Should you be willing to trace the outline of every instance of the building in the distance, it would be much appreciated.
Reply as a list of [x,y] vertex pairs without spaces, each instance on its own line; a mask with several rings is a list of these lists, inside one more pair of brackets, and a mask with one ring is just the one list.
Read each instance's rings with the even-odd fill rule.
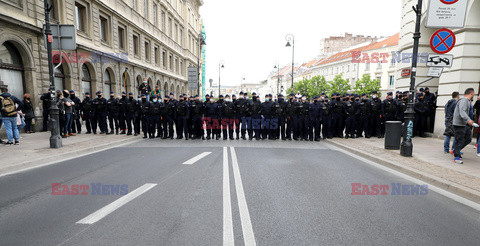
[[320,52],[319,58],[323,58],[332,54],[340,52],[345,49],[361,44],[367,44],[376,42],[383,37],[375,37],[360,35],[354,35],[346,32],[344,36],[330,36],[329,38],[325,38],[320,41]]
[[[117,95],[123,91],[138,94],[138,85],[145,77],[152,87],[159,86],[162,93],[186,93],[188,89],[187,82],[187,67],[197,65],[200,52],[198,36],[202,29],[202,24],[199,9],[203,4],[203,0],[144,0],[140,1],[124,0],[47,0],[53,7],[50,16],[51,24],[67,24],[74,25],[76,30],[76,50],[62,52],[62,60],[58,51],[54,54],[55,70],[55,89],[74,89],[82,99],[85,92],[102,91],[106,94],[113,90]],[[44,0],[0,0],[0,84],[7,86],[14,95],[23,98],[24,93],[31,93],[37,117],[42,120],[40,95],[49,89],[48,63],[43,31],[45,21]]]

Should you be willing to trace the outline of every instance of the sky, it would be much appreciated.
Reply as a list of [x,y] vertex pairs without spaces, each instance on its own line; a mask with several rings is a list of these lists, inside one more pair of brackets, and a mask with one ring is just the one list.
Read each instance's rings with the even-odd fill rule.
[[320,40],[325,37],[342,35],[346,32],[356,35],[390,36],[399,32],[401,17],[401,0],[335,0],[331,1],[323,0],[205,0],[200,10],[206,32],[206,80],[208,88],[209,79],[213,79],[213,85],[217,84],[219,79],[219,63],[223,62],[225,68],[221,69],[221,85],[239,85],[243,76],[246,83],[258,83],[266,79],[277,63],[283,66],[291,64],[292,60],[292,49],[285,47],[287,42],[285,38],[287,34],[293,34],[295,38],[295,63],[302,63],[312,60],[319,54]]

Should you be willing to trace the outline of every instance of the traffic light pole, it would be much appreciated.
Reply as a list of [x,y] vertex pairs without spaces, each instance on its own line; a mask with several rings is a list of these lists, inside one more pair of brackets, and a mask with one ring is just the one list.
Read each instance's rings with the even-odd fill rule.
[[413,34],[414,44],[413,48],[411,76],[409,97],[406,111],[405,111],[404,134],[403,141],[401,145],[401,149],[400,154],[406,157],[412,157],[413,151],[413,145],[412,140],[413,134],[414,108],[415,88],[417,67],[418,57],[419,41],[421,37],[421,33],[420,30],[421,26],[422,8],[423,0],[418,0],[417,6],[412,8],[416,14],[416,20],[415,33]]

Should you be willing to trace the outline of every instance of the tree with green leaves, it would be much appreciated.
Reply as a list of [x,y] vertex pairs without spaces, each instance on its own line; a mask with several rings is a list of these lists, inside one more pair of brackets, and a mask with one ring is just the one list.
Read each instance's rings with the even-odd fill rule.
[[348,80],[343,79],[343,74],[342,74],[335,76],[334,80],[329,82],[330,86],[330,95],[334,93],[346,94],[351,88],[351,86],[348,81]]
[[370,75],[368,74],[364,74],[361,79],[357,80],[353,89],[354,89],[355,93],[360,94],[370,94],[374,91],[380,92],[379,91],[381,87],[381,83],[379,79],[372,80]]
[[301,95],[309,96],[309,88],[311,87],[310,84],[311,83],[310,80],[306,79],[304,79],[294,84],[294,92],[291,93],[295,93],[299,91]]
[[308,94],[309,98],[322,95],[320,94],[322,93],[328,93],[329,89],[330,91],[330,86],[329,84],[324,77],[325,76],[316,76],[309,80]]

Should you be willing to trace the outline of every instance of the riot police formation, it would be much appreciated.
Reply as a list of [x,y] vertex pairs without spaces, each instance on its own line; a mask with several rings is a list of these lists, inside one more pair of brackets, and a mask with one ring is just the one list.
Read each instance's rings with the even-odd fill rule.
[[[290,94],[286,100],[280,93],[275,101],[271,94],[267,94],[262,100],[256,93],[252,93],[252,98],[248,99],[248,94],[241,92],[237,99],[236,95],[220,95],[218,100],[206,94],[206,100],[201,100],[198,95],[189,97],[184,94],[179,96],[177,101],[173,92],[162,97],[159,93],[151,95],[149,100],[146,94],[141,95],[138,99],[134,99],[134,93],[124,93],[117,99],[112,91],[108,100],[104,98],[101,90],[96,93],[97,97],[92,99],[89,92],[85,93],[83,102],[76,96],[74,91],[70,91],[69,98],[75,103],[71,133],[82,133],[80,119],[85,122],[86,133],[97,133],[97,128],[101,129],[99,134],[136,135],[142,132],[144,138],[180,139],[227,140],[243,139],[270,140],[320,141],[320,139],[374,137],[382,138],[385,133],[385,121],[404,121],[409,96],[408,92],[387,93],[383,102],[376,90],[369,95],[345,94],[333,93],[330,98],[324,93],[309,99],[305,96]],[[416,93],[414,129],[415,134],[424,138],[428,129],[427,122],[433,108],[430,103],[435,100],[428,92],[422,90]],[[48,94],[44,94],[44,107],[48,106]]]

